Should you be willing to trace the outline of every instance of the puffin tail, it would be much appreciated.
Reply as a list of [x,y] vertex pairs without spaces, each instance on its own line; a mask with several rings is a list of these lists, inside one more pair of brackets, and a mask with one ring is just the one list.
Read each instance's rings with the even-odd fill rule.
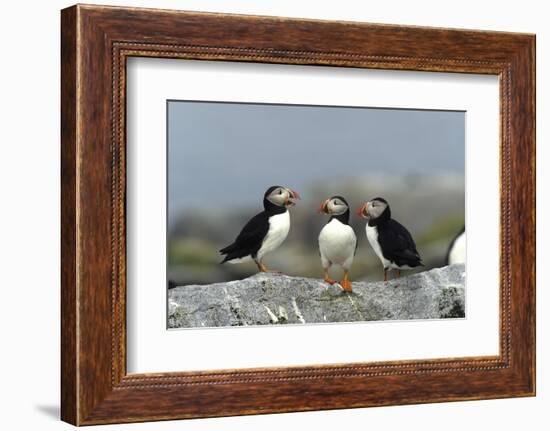
[[233,243],[219,250],[220,254],[224,255],[224,259],[220,262],[222,264],[234,258],[235,257],[231,255],[235,248],[235,243]]

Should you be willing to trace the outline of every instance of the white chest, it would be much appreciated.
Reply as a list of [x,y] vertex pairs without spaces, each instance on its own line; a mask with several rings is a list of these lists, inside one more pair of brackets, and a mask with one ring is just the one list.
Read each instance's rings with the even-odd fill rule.
[[378,230],[376,226],[369,226],[367,223],[366,228],[366,235],[369,243],[378,257],[381,261],[384,267],[388,267],[391,263],[386,259],[385,259],[383,255],[382,250],[378,242]]
[[289,213],[287,210],[286,212],[269,217],[269,229],[257,254],[259,259],[260,259],[267,253],[279,247],[286,238],[289,232],[290,226],[290,218]]
[[356,246],[356,236],[352,228],[348,225],[342,223],[335,219],[334,219],[324,226],[319,235],[319,249],[322,257],[333,263],[342,264],[348,260],[353,258]]
[[449,256],[449,264],[464,263],[466,262],[466,234],[462,233],[455,241],[450,251]]

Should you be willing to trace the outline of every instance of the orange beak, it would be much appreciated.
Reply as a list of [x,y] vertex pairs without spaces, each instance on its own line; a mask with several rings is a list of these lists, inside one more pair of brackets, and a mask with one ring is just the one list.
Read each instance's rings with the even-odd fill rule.
[[294,206],[295,204],[296,203],[290,200],[291,199],[302,200],[298,192],[295,191],[287,188],[287,190],[289,194],[289,198],[285,203],[286,206]]
[[290,194],[290,196],[291,198],[301,200],[301,197],[298,192],[294,191],[295,190],[288,189]]
[[365,203],[358,209],[357,214],[357,215],[363,218],[367,218],[368,215],[367,210],[367,203]]
[[318,211],[320,213],[328,214],[328,201],[329,201],[328,199],[324,201],[320,204]]

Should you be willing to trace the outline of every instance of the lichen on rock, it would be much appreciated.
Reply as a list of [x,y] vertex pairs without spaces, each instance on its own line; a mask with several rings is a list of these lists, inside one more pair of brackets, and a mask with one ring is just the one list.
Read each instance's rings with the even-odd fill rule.
[[465,317],[465,268],[463,263],[410,275],[384,282],[368,282],[354,281],[352,294],[343,292],[338,285],[329,286],[323,280],[269,273],[260,273],[242,280],[206,285],[181,286],[170,289],[168,295],[168,328],[210,327],[347,322],[395,320],[460,318]]

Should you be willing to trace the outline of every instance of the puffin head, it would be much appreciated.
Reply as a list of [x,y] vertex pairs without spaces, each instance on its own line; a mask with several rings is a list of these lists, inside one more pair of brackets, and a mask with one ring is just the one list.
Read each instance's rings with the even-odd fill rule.
[[390,216],[390,210],[388,202],[384,199],[380,197],[377,197],[365,203],[361,206],[357,212],[359,216],[367,219],[368,220],[375,220],[383,216],[389,218]]
[[267,201],[277,206],[281,207],[285,207],[289,208],[295,205],[295,200],[301,199],[299,194],[291,189],[286,187],[280,186],[272,186],[268,188],[264,195],[264,202]]
[[322,213],[336,216],[341,215],[349,211],[349,206],[346,200],[341,196],[334,196],[322,202],[319,208],[319,212]]

